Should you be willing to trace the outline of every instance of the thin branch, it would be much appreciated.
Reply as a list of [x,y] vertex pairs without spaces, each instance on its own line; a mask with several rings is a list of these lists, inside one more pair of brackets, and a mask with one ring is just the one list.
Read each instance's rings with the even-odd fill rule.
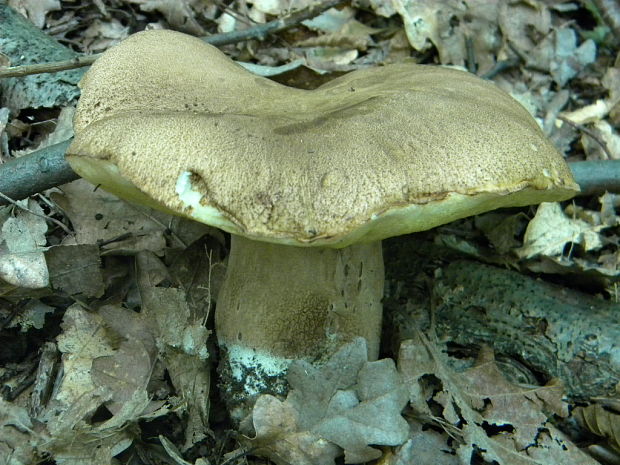
[[248,16],[236,11],[232,8],[224,3],[223,1],[219,0],[214,0],[215,5],[221,9],[223,13],[228,15],[232,17],[246,25],[251,26],[258,24],[257,22]]
[[608,159],[612,161],[613,157],[606,143],[595,133],[591,130],[580,124],[576,123],[565,117],[561,115],[558,115],[557,118],[566,123],[572,127],[585,134],[592,138],[601,148],[606,155]]
[[28,208],[21,205],[19,203],[8,196],[1,192],[0,191],[0,196],[4,201],[9,203],[20,209],[33,215],[44,219],[52,222],[61,228],[68,236],[73,236],[73,232],[66,227],[63,223],[54,218],[33,211]]
[[496,62],[494,66],[488,71],[479,76],[484,79],[491,80],[499,74],[508,69],[513,68],[517,66],[521,63],[521,59],[517,56],[512,57],[501,61]]
[[581,189],[580,195],[600,195],[607,191],[615,193],[620,193],[620,160],[598,160],[594,161],[584,161],[569,163],[572,172],[574,177]]
[[[344,3],[344,0],[327,0],[310,6],[266,23],[243,30],[213,35],[201,38],[206,42],[215,46],[219,46],[254,39],[264,40],[267,36],[290,28],[304,21],[315,17],[329,9]],[[99,53],[90,55],[82,56],[69,60],[29,65],[0,68],[0,78],[21,77],[34,74],[51,73],[89,66],[103,54]]]
[[155,217],[149,213],[149,212],[139,208],[132,204],[129,204],[130,208],[142,215],[146,217],[150,220],[156,224],[160,226],[165,230],[169,231],[171,236],[180,243],[183,248],[187,248],[188,245],[170,228],[160,221]]
[[0,68],[0,78],[25,77],[23,76],[46,73],[53,73],[92,65],[93,62],[102,55],[101,53],[99,54],[87,55],[78,57],[68,60],[36,64],[16,66],[12,67]]

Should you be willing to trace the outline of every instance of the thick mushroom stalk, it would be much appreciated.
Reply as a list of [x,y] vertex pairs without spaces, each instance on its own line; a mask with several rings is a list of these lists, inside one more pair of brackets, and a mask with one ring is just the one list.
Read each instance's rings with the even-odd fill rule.
[[229,405],[241,405],[258,394],[268,392],[282,394],[286,389],[284,382],[287,369],[292,360],[305,359],[319,363],[343,344],[360,335],[367,340],[370,360],[378,357],[381,322],[384,273],[380,241],[337,249],[317,247],[307,248],[263,243],[232,235],[226,278],[217,300],[216,319],[216,334],[226,362],[221,368],[231,383],[226,383]]
[[[563,158],[544,136],[537,124],[522,106],[493,85],[465,72],[439,67],[399,64],[352,72],[312,91],[289,88],[246,72],[209,44],[183,34],[160,30],[136,34],[100,57],[80,83],[82,91],[74,122],[75,138],[66,155],[75,171],[95,184],[126,199],[221,228],[233,235],[227,277],[216,308],[217,332],[225,357],[221,370],[227,374],[229,398],[242,407],[259,392],[282,391],[288,361],[301,358],[319,363],[334,353],[338,345],[360,335],[368,340],[372,359],[378,354],[383,278],[380,243],[384,238],[425,230],[464,217],[507,206],[520,206],[569,198],[579,191]],[[245,412],[235,411],[237,419]]]

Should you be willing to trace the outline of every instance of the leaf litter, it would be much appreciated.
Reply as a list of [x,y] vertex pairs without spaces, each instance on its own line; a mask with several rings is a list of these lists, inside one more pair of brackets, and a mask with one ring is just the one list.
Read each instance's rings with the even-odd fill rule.
[[[39,368],[59,366],[61,371],[37,375],[32,401],[27,393],[9,401],[0,398],[0,456],[12,464],[27,464],[47,456],[57,463],[112,463],[126,451],[163,454],[172,463],[217,463],[213,439],[213,396],[210,377],[214,355],[209,313],[223,276],[226,241],[222,232],[129,205],[78,181],[23,204],[36,213],[61,220],[75,232],[69,237],[43,218],[8,206],[0,210],[0,289],[10,304],[26,301],[19,317],[0,307],[0,315],[9,322],[0,332],[49,333]],[[601,17],[596,15],[592,32],[572,18],[580,4],[530,0],[521,2],[364,0],[327,11],[275,40],[245,42],[223,47],[235,60],[253,63],[262,75],[282,75],[283,82],[314,87],[332,73],[410,59],[462,67],[491,77],[530,110],[559,149],[575,160],[620,159],[620,63]],[[554,426],[567,414],[560,385],[520,386],[506,382],[488,350],[481,351],[476,365],[465,370],[450,369],[442,349],[421,336],[401,344],[398,373],[389,359],[369,363],[359,342],[343,349],[319,370],[299,363],[290,372],[291,391],[286,399],[261,396],[241,444],[277,463],[332,464],[343,453],[347,464],[379,458],[383,464],[467,464],[479,459],[501,463],[594,463]],[[598,274],[606,279],[604,289],[613,297],[618,275],[616,195],[606,193],[598,202],[540,206],[536,214],[499,212],[469,222],[491,245],[491,250],[469,239],[440,232],[436,238],[480,259],[540,273]],[[141,27],[172,28],[196,35],[244,29],[307,5],[299,2],[258,0],[224,5],[194,0],[119,0],[115,2],[8,1],[41,28],[84,51],[102,51]],[[69,137],[71,106],[60,113],[56,132],[0,107],[2,156],[7,155],[6,141],[35,140],[47,145]],[[607,405],[577,411],[585,426],[609,441],[617,440],[615,411]],[[146,425],[162,423],[168,433],[147,444],[140,438]],[[509,72],[496,74],[497,66],[517,58]],[[10,379],[12,366],[0,364],[0,379]],[[89,27],[75,28],[87,11]]]
[[379,458],[382,452],[368,445],[400,445],[407,439],[409,427],[400,414],[407,401],[406,389],[391,359],[385,359],[373,362],[368,361],[365,340],[360,338],[344,346],[321,367],[317,368],[304,361],[294,361],[289,369],[288,380],[291,389],[286,400],[282,401],[270,395],[263,395],[258,398],[252,414],[252,422],[255,436],[247,441],[249,446],[255,453],[268,457],[278,464],[296,463],[302,465],[330,465],[335,463],[334,459],[344,452],[346,463],[362,463]]
[[507,382],[495,363],[493,355],[487,348],[481,351],[475,365],[462,372],[456,372],[449,367],[439,347],[432,343],[421,332],[416,339],[405,341],[401,346],[399,358],[399,369],[409,389],[411,407],[423,423],[430,423],[444,430],[446,434],[446,447],[457,455],[463,464],[470,463],[475,453],[479,452],[486,461],[509,465],[566,463],[593,464],[598,463],[571,443],[569,439],[552,424],[550,417],[567,417],[567,406],[562,400],[562,387],[556,382],[551,382],[544,386],[519,386]]

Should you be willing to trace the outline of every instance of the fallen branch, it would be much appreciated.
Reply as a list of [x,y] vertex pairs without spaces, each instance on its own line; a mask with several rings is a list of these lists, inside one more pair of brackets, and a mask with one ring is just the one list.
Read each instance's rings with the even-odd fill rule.
[[[0,192],[12,200],[21,200],[44,190],[61,185],[79,178],[77,174],[73,171],[65,160],[64,155],[71,139],[34,152],[22,157],[13,159],[6,163],[0,165]],[[0,205],[7,205],[10,201],[0,197]]]
[[34,64],[0,68],[0,78],[24,77],[29,75],[33,75],[47,73],[54,73],[67,70],[75,69],[91,65],[102,54],[94,54],[85,56],[77,57],[72,59],[61,61]]
[[585,161],[569,163],[574,176],[581,189],[580,196],[594,195],[600,195],[607,191],[615,193],[620,193],[620,160],[598,160],[596,161]]
[[[512,375],[518,382],[526,384],[544,383],[553,378],[561,378],[568,397],[574,399],[611,395],[620,380],[620,325],[616,324],[620,304],[562,286],[546,282],[538,277],[500,266],[491,266],[462,258],[458,253],[414,234],[405,241],[385,241],[386,263],[390,263],[386,279],[392,292],[383,310],[393,319],[392,325],[397,328],[396,340],[406,339],[420,330],[426,333],[431,326],[436,336],[458,360],[458,366],[463,367],[464,359],[475,358],[482,346],[490,346],[503,367],[503,372]],[[420,275],[435,272],[434,277],[427,281],[428,287],[425,292],[420,290]],[[435,273],[439,263],[443,263],[440,273]]]

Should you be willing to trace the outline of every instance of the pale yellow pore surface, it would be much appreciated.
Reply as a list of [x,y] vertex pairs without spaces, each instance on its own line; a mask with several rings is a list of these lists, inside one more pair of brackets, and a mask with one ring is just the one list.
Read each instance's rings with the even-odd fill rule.
[[[99,59],[81,82],[82,94],[75,120],[76,137],[68,152],[68,159],[78,173],[109,190],[138,201],[152,200],[161,207],[252,239],[292,245],[314,245],[342,247],[357,241],[367,242],[424,229],[502,206],[515,206],[570,198],[578,189],[567,166],[524,108],[494,85],[464,72],[437,67],[403,64],[357,71],[343,76],[314,91],[292,89],[250,74],[201,40],[170,31],[150,31],[134,35]],[[178,194],[179,181],[184,181],[186,196]]]

